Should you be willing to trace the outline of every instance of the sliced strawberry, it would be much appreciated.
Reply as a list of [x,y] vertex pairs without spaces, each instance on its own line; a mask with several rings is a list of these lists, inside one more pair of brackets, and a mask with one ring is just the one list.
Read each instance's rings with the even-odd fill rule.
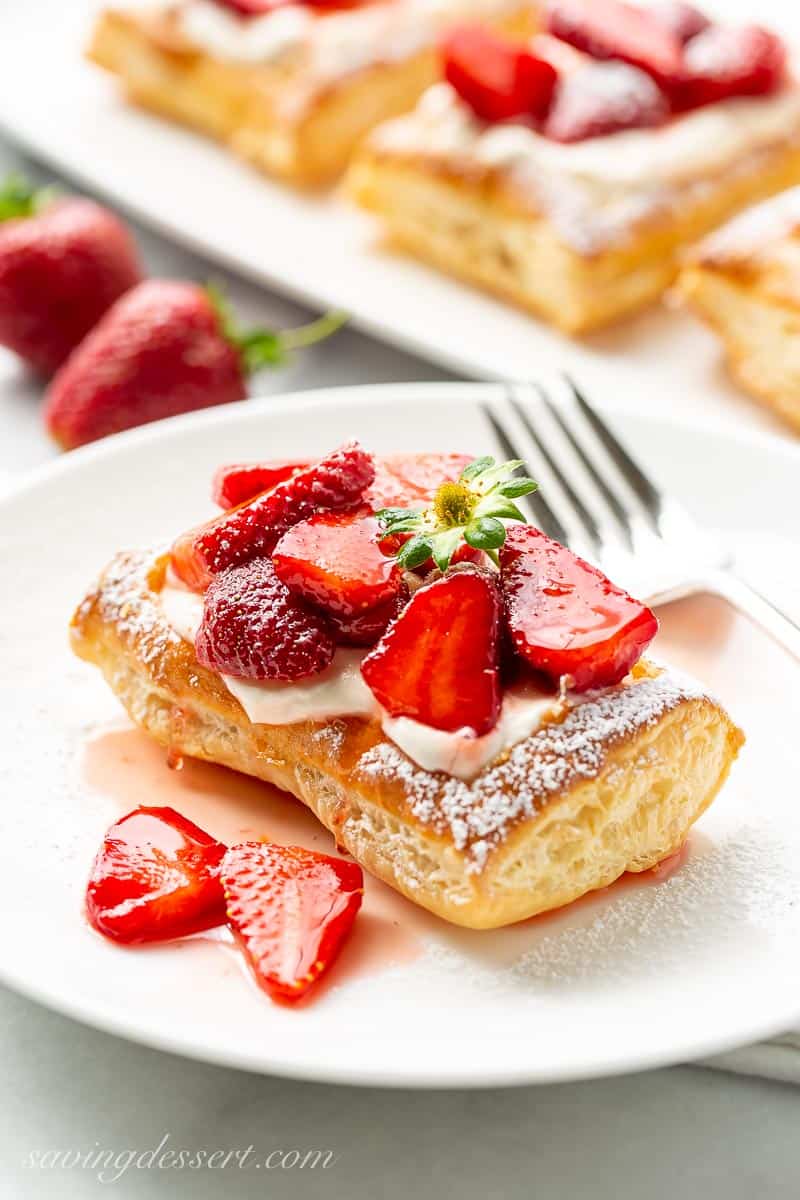
[[358,864],[297,847],[251,842],[230,849],[223,860],[221,872],[227,903],[228,919],[246,956],[257,983],[274,1000],[290,1003],[300,1000],[333,963],[351,929],[363,899],[363,874]]
[[[431,500],[441,482],[457,477],[473,456],[454,453],[446,454],[425,453],[384,455],[375,458],[375,479],[364,500],[372,509],[416,505]],[[222,466],[215,474],[212,485],[212,499],[222,508],[229,509],[253,499],[259,494],[276,486],[298,471],[311,465],[310,460],[293,459]]]
[[650,609],[617,587],[601,572],[532,526],[511,526],[499,552],[507,622],[514,649],[528,664],[558,682],[562,676],[570,676],[572,690],[579,691],[612,685],[624,678],[657,633],[658,623]]
[[218,872],[226,847],[170,807],[141,807],[124,816],[108,830],[94,863],[86,892],[86,911],[91,924],[104,935],[119,942],[135,943],[176,938],[225,922],[224,896]]
[[362,675],[381,705],[394,717],[406,717],[447,732],[469,727],[478,737],[490,731],[497,722],[501,701],[499,671],[500,604],[495,582],[488,575],[471,568],[462,568],[418,589],[397,619],[389,627],[379,643],[362,662]]
[[212,480],[212,499],[215,504],[226,510],[236,507],[253,499],[262,493],[272,489],[289,478],[298,471],[311,465],[311,460],[277,460],[265,462],[229,464],[218,469]]
[[367,647],[375,645],[379,640],[392,620],[397,617],[409,598],[408,589],[403,584],[397,594],[378,606],[350,616],[330,612],[326,614],[327,621],[333,631],[336,642],[341,645]]
[[595,58],[621,60],[644,71],[665,87],[680,79],[682,68],[682,45],[680,40],[648,10],[617,0],[552,0],[547,13],[547,27],[549,32]]
[[289,591],[277,576],[271,559],[255,559],[239,567],[228,569],[214,578],[205,593],[202,621],[195,640],[196,657],[201,664],[226,675],[255,680],[293,681],[317,674],[331,664],[335,650],[335,643],[330,629],[322,615],[312,610]]
[[272,554],[276,573],[291,591],[326,611],[351,617],[389,601],[399,590],[402,575],[396,564],[382,553],[380,546],[381,526],[374,516],[353,516],[323,513],[292,527],[281,539]]
[[556,71],[550,63],[538,58],[523,45],[504,38],[481,26],[468,26],[451,33],[443,43],[444,76],[454,89],[483,121],[496,122],[521,116],[540,117],[547,111],[556,83]]
[[547,137],[565,143],[574,142],[623,130],[661,125],[669,118],[670,108],[667,98],[652,78],[637,68],[618,62],[591,62],[561,80],[544,128]]
[[352,441],[252,500],[180,536],[171,549],[171,563],[179,578],[192,590],[203,591],[214,576],[224,569],[270,554],[279,540],[289,528],[321,511],[338,511],[358,507],[374,478],[373,460],[358,443]]
[[777,35],[756,25],[733,27],[714,25],[690,41],[685,52],[685,72],[674,102],[677,108],[692,109],[732,97],[768,94],[779,88],[785,82],[787,57],[785,44]]
[[654,17],[672,33],[684,45],[711,25],[710,19],[699,9],[693,5],[682,0],[660,0],[652,9]]

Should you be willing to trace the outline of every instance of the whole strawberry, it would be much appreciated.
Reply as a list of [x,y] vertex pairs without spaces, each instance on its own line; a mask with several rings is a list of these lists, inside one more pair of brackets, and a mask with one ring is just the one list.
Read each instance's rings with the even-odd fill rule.
[[124,225],[108,210],[85,198],[55,198],[46,191],[35,192],[20,179],[12,176],[0,190],[0,342],[45,376],[53,373],[118,298],[140,280],[141,272],[133,239]]
[[320,340],[340,325],[341,317],[332,314],[303,328],[279,333],[258,330],[241,334],[234,329],[227,308],[215,291],[187,282],[152,280],[139,284],[114,305],[53,379],[46,395],[45,420],[51,435],[67,450],[111,434],[161,418],[244,399],[248,374],[264,366],[280,364],[292,349]]

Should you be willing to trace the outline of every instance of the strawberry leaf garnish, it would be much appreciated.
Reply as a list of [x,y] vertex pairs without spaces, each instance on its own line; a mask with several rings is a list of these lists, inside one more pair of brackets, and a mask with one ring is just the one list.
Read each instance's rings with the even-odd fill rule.
[[514,500],[535,491],[539,485],[532,479],[517,473],[523,464],[519,459],[498,464],[492,456],[482,456],[468,464],[457,479],[440,484],[430,507],[423,509],[384,508],[376,513],[386,536],[409,533],[414,535],[400,547],[396,556],[399,566],[411,570],[431,558],[441,571],[446,570],[461,542],[483,551],[497,563],[497,550],[504,544],[506,532],[505,521],[526,521]]
[[223,290],[218,284],[208,283],[205,289],[217,313],[221,333],[240,353],[244,374],[249,375],[269,366],[273,367],[284,364],[296,350],[305,348],[326,339],[340,328],[348,320],[348,315],[341,311],[331,311],[305,325],[291,329],[279,331],[259,328],[243,331],[238,326],[232,309]]

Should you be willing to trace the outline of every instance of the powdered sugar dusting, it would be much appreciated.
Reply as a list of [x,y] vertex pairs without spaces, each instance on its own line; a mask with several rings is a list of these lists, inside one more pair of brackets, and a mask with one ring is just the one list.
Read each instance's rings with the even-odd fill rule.
[[593,778],[602,768],[610,747],[656,723],[664,714],[683,702],[705,694],[696,682],[670,670],[657,676],[627,683],[591,697],[572,708],[563,722],[544,725],[532,736],[514,747],[505,760],[487,769],[469,783],[439,773],[433,774],[419,769],[397,749],[384,741],[363,754],[356,772],[368,777],[400,779],[415,818],[439,833],[448,833],[457,849],[468,852],[472,871],[481,871],[492,848],[502,841],[511,827],[542,808],[548,797],[583,779]]

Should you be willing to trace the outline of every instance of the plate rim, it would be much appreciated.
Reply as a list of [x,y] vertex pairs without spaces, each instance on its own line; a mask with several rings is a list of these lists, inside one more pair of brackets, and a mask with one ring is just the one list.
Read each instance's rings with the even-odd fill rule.
[[[88,1026],[135,1043],[196,1060],[253,1072],[300,1080],[360,1086],[427,1089],[508,1087],[572,1081],[642,1071],[676,1063],[675,1052],[665,1048],[638,1052],[626,1060],[618,1053],[597,1057],[582,1066],[571,1061],[538,1073],[527,1062],[516,1067],[507,1062],[495,1071],[469,1068],[437,1070],[370,1068],[363,1064],[351,1067],[299,1060],[296,1053],[283,1055],[273,1047],[268,1055],[209,1045],[192,1037],[138,1028],[131,1019],[117,1018],[100,1008],[93,1009],[23,976],[6,959],[0,959],[0,982],[33,1001]],[[95,462],[154,442],[185,429],[210,428],[244,416],[267,421],[276,411],[287,412],[342,403],[357,406],[386,406],[409,400],[473,402],[502,395],[502,386],[493,382],[428,382],[369,384],[313,389],[252,398],[232,404],[178,416],[117,434],[41,465],[0,493],[0,520],[9,504],[65,475],[78,474]],[[601,405],[612,413],[690,433],[698,431],[747,449],[756,444],[767,453],[800,465],[800,447],[769,431],[735,430],[714,420],[698,421],[645,411],[631,402],[615,398]],[[681,1052],[687,1060],[714,1055],[785,1031],[800,1018],[800,995],[791,995],[779,1014],[763,1020],[755,1015],[734,1034],[688,1039]]]

